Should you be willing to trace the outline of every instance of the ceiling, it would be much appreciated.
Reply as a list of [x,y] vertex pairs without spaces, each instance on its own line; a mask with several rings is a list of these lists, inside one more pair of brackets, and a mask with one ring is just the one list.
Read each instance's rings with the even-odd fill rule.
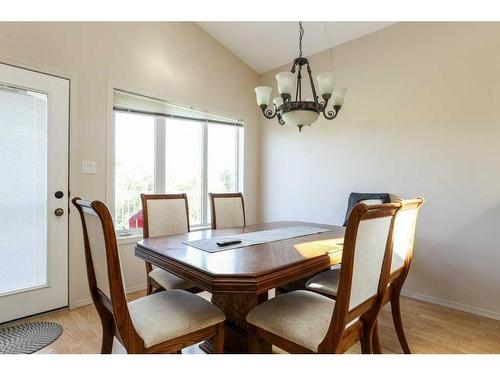
[[[197,24],[254,70],[260,74],[289,63],[298,55],[298,22],[199,22]],[[305,33],[303,39],[303,55],[307,56],[395,24],[391,22],[303,22]]]

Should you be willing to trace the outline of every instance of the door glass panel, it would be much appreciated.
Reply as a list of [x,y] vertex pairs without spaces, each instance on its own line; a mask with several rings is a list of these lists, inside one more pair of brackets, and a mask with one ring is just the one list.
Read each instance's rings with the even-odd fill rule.
[[190,225],[197,225],[201,224],[202,192],[202,124],[198,122],[173,119],[166,120],[166,137],[165,150],[166,154],[165,163],[165,189],[166,193],[186,193],[188,197],[189,210],[190,216]]
[[142,207],[140,193],[154,193],[155,176],[154,172],[155,164],[155,118],[152,116],[115,112],[115,119],[115,227],[117,230],[143,228]]
[[[237,170],[236,166],[237,144],[237,134],[238,128],[230,126],[209,124],[207,140],[208,144],[208,158],[207,162],[208,170],[208,193],[215,193],[236,192]],[[207,218],[209,222],[211,217],[210,210],[210,202],[207,202]]]
[[11,292],[47,283],[47,99],[47,95],[23,90],[0,87],[0,259],[0,293]]

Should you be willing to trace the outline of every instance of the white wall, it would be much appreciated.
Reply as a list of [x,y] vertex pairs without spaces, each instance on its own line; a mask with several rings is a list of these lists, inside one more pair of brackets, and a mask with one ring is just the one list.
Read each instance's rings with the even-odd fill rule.
[[[71,171],[70,189],[73,196],[80,196],[85,198],[106,200],[107,125],[111,104],[108,99],[109,88],[113,86],[172,100],[177,103],[189,105],[246,120],[244,153],[244,191],[249,222],[255,222],[257,215],[257,201],[258,185],[256,169],[258,165],[258,112],[255,106],[253,88],[258,84],[258,76],[249,68],[206,33],[193,23],[0,23],[0,62],[21,61],[29,66],[57,72],[68,72],[63,74],[72,78]],[[90,301],[84,263],[81,228],[75,209],[70,216],[70,303],[72,306]],[[145,270],[143,262],[134,257],[132,244],[120,246],[126,285],[129,289],[137,289],[145,286]],[[97,160],[97,175],[80,175],[80,163],[84,160]]]
[[[275,120],[261,120],[260,142],[261,146],[260,215],[263,221],[298,219],[324,223],[342,224],[349,192],[389,192],[408,197],[422,196],[426,198],[418,224],[415,254],[406,289],[411,295],[500,319],[500,172],[500,23],[406,23],[396,25],[310,57],[314,73],[333,69],[338,84],[348,87],[344,108],[338,118],[332,121],[321,120],[299,133],[296,128],[281,128]],[[261,75],[261,84],[272,85],[276,94],[274,74],[278,71],[289,70],[289,66]]]

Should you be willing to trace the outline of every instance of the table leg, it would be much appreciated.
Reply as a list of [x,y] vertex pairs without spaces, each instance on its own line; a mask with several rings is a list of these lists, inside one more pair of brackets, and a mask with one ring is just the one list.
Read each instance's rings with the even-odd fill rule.
[[[216,293],[212,295],[212,303],[224,312],[226,316],[225,327],[225,337],[224,350],[228,353],[248,353],[248,348],[247,327],[246,316],[254,307],[268,299],[268,293],[266,292],[258,295],[246,294],[228,294]],[[209,353],[212,353],[212,343],[210,339],[200,345],[201,349]],[[271,352],[271,346],[262,342],[260,350],[261,353]]]

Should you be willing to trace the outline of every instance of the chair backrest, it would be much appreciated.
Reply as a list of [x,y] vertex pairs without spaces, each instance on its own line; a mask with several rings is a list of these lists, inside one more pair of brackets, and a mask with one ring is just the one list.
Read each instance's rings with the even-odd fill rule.
[[412,258],[417,218],[420,208],[424,202],[424,198],[415,198],[417,199],[405,200],[399,199],[395,201],[402,203],[402,207],[399,209],[395,219],[393,241],[393,257],[391,265],[391,273],[400,270],[402,267],[406,277]]
[[386,203],[390,203],[391,201],[390,195],[387,193],[358,193],[352,192],[349,196],[348,202],[348,206],[347,208],[343,225],[344,227],[346,226],[351,212],[355,205],[359,203],[364,203],[368,205],[372,205]]
[[242,193],[209,193],[211,208],[211,225],[212,229],[220,229],[232,227],[244,226],[246,225],[244,205],[244,201]]
[[181,234],[189,232],[189,215],[187,194],[141,194],[143,217],[144,222],[143,233],[143,238],[171,235]]
[[87,274],[90,292],[94,303],[103,324],[112,316],[114,322],[119,331],[121,339],[125,346],[139,337],[134,328],[129,314],[122,276],[120,260],[116,238],[115,230],[110,212],[105,203],[97,200],[90,202],[75,198],[71,201],[79,212],[82,224]]
[[401,206],[400,202],[376,205],[357,204],[353,209],[349,218],[345,234],[337,296],[330,327],[323,343],[340,338],[347,324],[376,308],[380,307],[383,294],[388,284],[392,254],[393,231],[396,213]]

